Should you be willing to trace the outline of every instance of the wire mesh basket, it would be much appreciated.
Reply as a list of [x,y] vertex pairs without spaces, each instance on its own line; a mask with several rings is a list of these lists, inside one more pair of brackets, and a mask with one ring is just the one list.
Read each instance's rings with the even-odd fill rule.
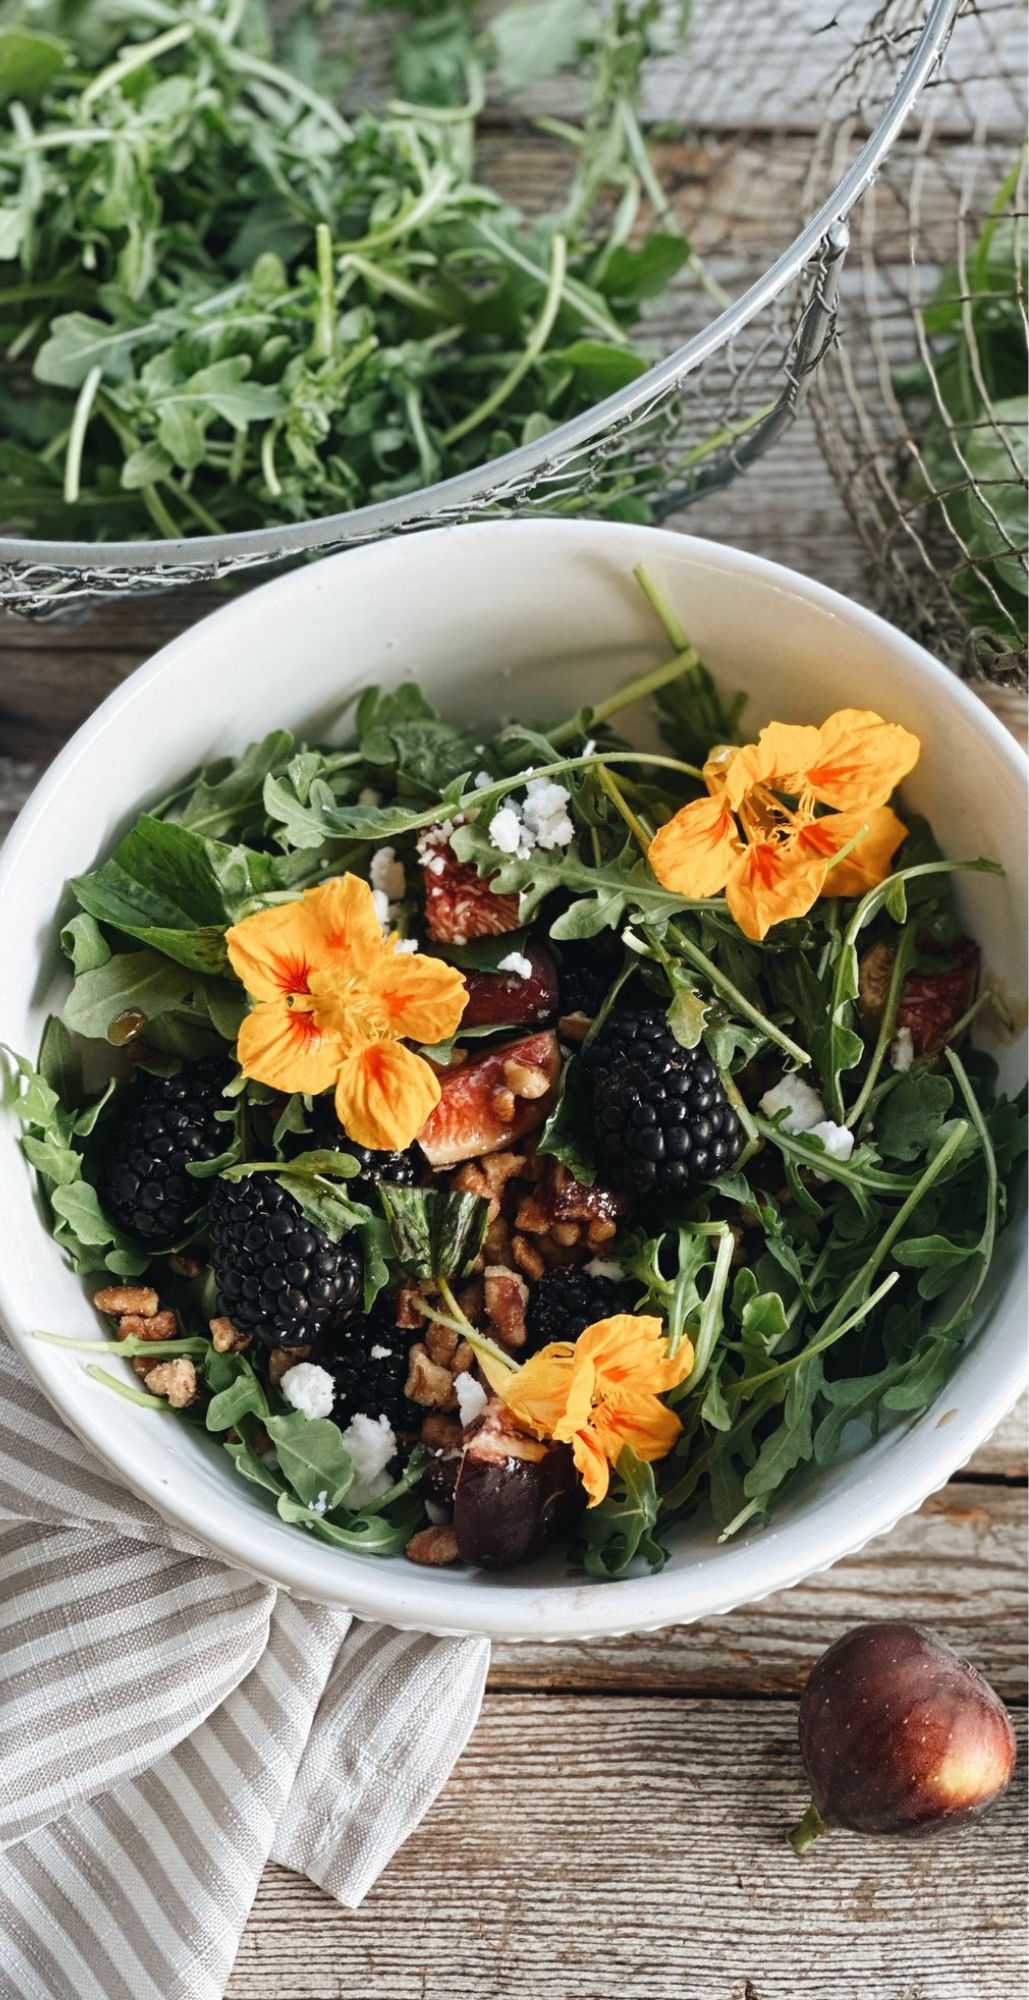
[[[1025,18],[1021,0],[983,0],[963,7],[943,66],[921,98],[918,125],[899,137],[854,221],[853,242],[840,308],[842,337],[813,390],[811,405],[823,450],[866,551],[869,592],[885,614],[986,691],[1011,722],[1024,718],[1027,617],[1026,183]],[[860,58],[841,80],[816,151],[819,174],[838,174],[852,155],[867,82]]]
[[[841,278],[850,239],[848,218],[884,163],[944,52],[961,0],[896,0],[874,9],[867,0],[843,0],[832,21],[814,23],[809,0],[743,0],[728,10],[722,0],[694,0],[683,58],[647,73],[641,121],[653,136],[657,199],[686,231],[721,296],[733,301],[720,311],[687,271],[647,319],[646,335],[666,357],[626,387],[538,438],[459,476],[347,513],[227,534],[163,540],[84,542],[0,538],[0,605],[36,619],[75,610],[87,601],[248,574],[267,566],[401,532],[490,513],[597,512],[642,498],[654,519],[695,501],[745,470],[788,426],[833,343]],[[494,105],[481,135],[480,166],[502,193],[513,183],[522,207],[545,206],[551,192],[539,118],[566,112],[575,77],[538,84],[529,101]],[[837,102],[845,164],[834,174],[834,147],[825,145],[825,105]],[[796,217],[811,217],[796,235]]]

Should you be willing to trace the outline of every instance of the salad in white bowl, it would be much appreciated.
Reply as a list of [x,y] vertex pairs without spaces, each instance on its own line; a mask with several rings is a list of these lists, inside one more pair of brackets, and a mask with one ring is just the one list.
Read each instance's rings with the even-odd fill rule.
[[692,643],[688,597],[629,559],[615,575],[650,625],[649,661],[557,720],[511,678],[504,721],[470,724],[417,677],[360,685],[323,728],[294,729],[285,677],[279,723],[250,745],[173,778],[100,852],[85,844],[57,928],[73,981],[32,1059],[21,1049],[16,1110],[52,1234],[99,1309],[95,1329],[35,1326],[34,1345],[72,1351],[102,1393],[215,1449],[267,1516],[338,1553],[474,1572],[534,1563],[551,1543],[572,1575],[608,1581],[653,1573],[705,1522],[723,1546],[779,1520],[828,1468],[934,1406],[975,1324],[1025,1141],[1024,1101],[1004,1090],[972,1027],[1011,1036],[1012,998],[982,959],[976,894],[1001,865],[909,806],[924,735],[854,684],[843,698],[748,702],[728,658],[715,677]]

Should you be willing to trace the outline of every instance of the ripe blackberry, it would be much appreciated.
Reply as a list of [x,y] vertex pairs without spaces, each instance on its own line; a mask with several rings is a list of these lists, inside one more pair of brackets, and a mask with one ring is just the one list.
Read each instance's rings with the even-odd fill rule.
[[565,1014],[581,1012],[592,1018],[600,1009],[616,974],[618,962],[589,941],[574,941],[560,944],[559,984],[561,1012]]
[[362,1257],[356,1243],[346,1237],[338,1244],[305,1216],[298,1203],[272,1175],[258,1172],[235,1184],[219,1177],[212,1185],[208,1204],[213,1266],[221,1308],[240,1331],[252,1333],[268,1345],[301,1345],[319,1340],[356,1309],[362,1293]]
[[378,1150],[358,1145],[349,1138],[339,1121],[331,1098],[318,1098],[315,1104],[312,1131],[315,1146],[345,1152],[359,1161],[360,1173],[345,1183],[344,1192],[353,1199],[374,1204],[378,1184],[382,1181],[403,1186],[413,1186],[420,1170],[419,1160],[413,1147],[403,1152]]
[[221,1093],[234,1072],[228,1059],[214,1055],[186,1062],[174,1077],[141,1079],[132,1087],[125,1111],[114,1130],[98,1176],[98,1191],[104,1211],[116,1226],[151,1246],[171,1246],[182,1235],[189,1216],[204,1202],[205,1184],[186,1174],[187,1162],[213,1159],[227,1149],[230,1129],[214,1115],[223,1106]]
[[595,1131],[605,1168],[616,1185],[635,1195],[680,1193],[707,1183],[733,1164],[743,1143],[743,1130],[723,1091],[716,1067],[702,1049],[688,1050],[680,1046],[660,1011],[650,1010],[611,1019],[584,1058],[592,1083]]
[[324,1345],[318,1358],[333,1376],[337,1393],[332,1417],[344,1428],[358,1412],[374,1417],[385,1416],[395,1432],[418,1433],[425,1411],[405,1397],[404,1388],[409,1370],[408,1345],[413,1336],[397,1329],[390,1309],[376,1307],[366,1319],[354,1318]]
[[522,1359],[554,1341],[573,1341],[590,1325],[619,1313],[631,1312],[639,1296],[639,1287],[632,1282],[592,1274],[584,1269],[558,1269],[548,1272],[531,1288],[526,1314],[527,1344]]

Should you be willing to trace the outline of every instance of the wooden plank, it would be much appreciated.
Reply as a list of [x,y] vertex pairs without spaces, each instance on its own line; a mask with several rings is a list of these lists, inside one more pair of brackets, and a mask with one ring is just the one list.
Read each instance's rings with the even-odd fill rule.
[[276,1867],[267,1870],[228,1985],[228,2000],[507,2000],[827,2000],[1009,2000],[1024,1984],[1024,1782],[967,1834],[908,1844],[835,1833],[801,1862],[785,1847],[781,1831],[805,1804],[794,1703],[493,1694],[456,1771],[429,1814],[355,1914],[343,1911],[307,1881]]
[[925,1623],[983,1671],[1006,1700],[1024,1701],[1026,1693],[1025,1579],[1027,1546],[1026,1495],[1019,1487],[953,1483],[887,1536],[791,1589],[718,1618],[655,1633],[583,1643],[495,1645],[490,1684],[498,1690],[539,1690],[790,1695],[799,1693],[817,1656],[848,1628],[864,1621],[899,1617]]

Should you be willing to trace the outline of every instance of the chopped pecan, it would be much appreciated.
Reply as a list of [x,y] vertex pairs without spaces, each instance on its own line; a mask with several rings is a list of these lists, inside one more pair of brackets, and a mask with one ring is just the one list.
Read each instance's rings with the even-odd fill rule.
[[595,1250],[612,1240],[617,1233],[617,1224],[612,1220],[597,1218],[589,1222],[586,1234],[588,1247]]
[[517,1107],[517,1101],[514,1091],[508,1087],[503,1087],[494,1091],[492,1095],[492,1102],[498,1118],[505,1124],[513,1123]]
[[125,1312],[118,1321],[117,1339],[137,1338],[147,1341],[159,1341],[175,1338],[177,1331],[177,1320],[174,1312],[167,1310],[148,1315]]
[[558,1031],[562,1040],[573,1045],[580,1045],[585,1039],[591,1025],[591,1018],[581,1010],[571,1014],[562,1015],[558,1022]]
[[547,1072],[537,1067],[514,1060],[504,1062],[503,1073],[508,1087],[516,1098],[531,1101],[546,1095],[551,1086],[551,1079]]
[[309,1358],[312,1350],[309,1344],[296,1347],[278,1346],[271,1349],[268,1359],[268,1376],[272,1386],[277,1386],[286,1372],[296,1364]]
[[514,1261],[529,1279],[536,1281],[542,1277],[546,1269],[546,1263],[535,1246],[530,1244],[525,1236],[516,1233],[512,1239],[512,1253]]
[[159,1311],[159,1299],[156,1290],[149,1287],[134,1285],[113,1285],[98,1290],[94,1295],[93,1304],[101,1312],[114,1317],[130,1314],[143,1317],[152,1317]]
[[479,1324],[484,1316],[484,1296],[482,1279],[476,1276],[457,1293],[457,1302],[461,1311],[473,1325]]
[[405,1387],[405,1396],[425,1407],[440,1410],[451,1410],[457,1408],[457,1399],[449,1369],[433,1361],[426,1347],[421,1343],[416,1343],[409,1352],[409,1371]]
[[426,1325],[424,1336],[424,1344],[433,1363],[441,1367],[448,1368],[458,1344],[459,1336],[453,1329],[431,1320]]
[[188,1279],[193,1279],[201,1275],[204,1268],[203,1260],[193,1252],[181,1251],[172,1255],[169,1259],[169,1267],[173,1273]]
[[421,1327],[424,1317],[424,1313],[418,1301],[418,1293],[415,1287],[404,1287],[398,1292],[395,1302],[395,1323],[400,1329],[411,1330]]
[[452,1373],[455,1378],[459,1375],[470,1371],[474,1364],[475,1358],[474,1351],[467,1340],[462,1340],[457,1347],[451,1359],[450,1366]]
[[452,1527],[448,1525],[429,1526],[417,1532],[407,1545],[406,1554],[409,1560],[418,1565],[434,1567],[452,1565],[460,1560],[456,1537]]
[[240,1332],[229,1318],[223,1316],[210,1320],[209,1327],[213,1346],[216,1352],[240,1351],[248,1346],[252,1339],[252,1335]]
[[423,1420],[420,1432],[421,1442],[434,1451],[444,1451],[454,1449],[460,1445],[462,1434],[462,1427],[459,1418],[436,1411],[429,1411]]
[[498,1216],[487,1227],[483,1245],[483,1256],[486,1264],[511,1264],[511,1236],[510,1225],[503,1216]]
[[484,1275],[484,1302],[492,1325],[505,1346],[518,1347],[524,1345],[526,1334],[525,1314],[528,1301],[528,1287],[515,1270],[502,1265],[487,1266]]
[[194,1400],[197,1390],[196,1372],[193,1361],[188,1357],[177,1357],[150,1368],[145,1380],[148,1392],[166,1399],[172,1408],[184,1408]]

